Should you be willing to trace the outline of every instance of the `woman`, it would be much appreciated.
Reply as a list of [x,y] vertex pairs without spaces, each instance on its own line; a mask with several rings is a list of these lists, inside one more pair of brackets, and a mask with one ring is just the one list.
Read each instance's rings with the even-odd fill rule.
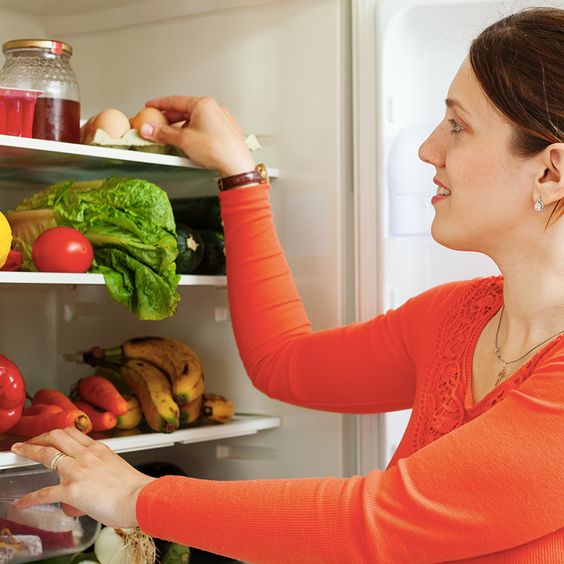
[[[274,231],[268,199],[268,187],[256,175],[240,176],[255,167],[234,120],[211,99],[176,97],[156,99],[147,104],[166,112],[171,120],[189,120],[183,129],[145,124],[144,136],[181,147],[192,159],[239,186],[220,193],[227,248],[230,304],[237,343],[246,368],[255,385],[273,397],[307,407],[342,412],[367,413],[413,407],[412,420],[388,468],[362,477],[229,482],[216,482],[180,477],[153,479],[137,472],[105,447],[72,429],[50,433],[13,447],[15,452],[58,470],[62,484],[23,496],[18,505],[62,501],[69,511],[85,512],[108,525],[139,526],[150,534],[253,562],[372,562],[564,562],[564,221],[560,218],[564,193],[564,9],[532,9],[515,14],[489,27],[476,40],[449,89],[445,117],[421,147],[420,158],[436,167],[433,238],[450,248],[484,252],[496,262],[504,276],[447,284],[433,289],[368,322],[313,334]],[[347,378],[346,394],[339,382]]]

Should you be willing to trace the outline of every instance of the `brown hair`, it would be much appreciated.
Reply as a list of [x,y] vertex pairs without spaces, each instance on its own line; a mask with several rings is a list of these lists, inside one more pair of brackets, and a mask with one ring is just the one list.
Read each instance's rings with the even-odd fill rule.
[[557,8],[530,8],[505,17],[485,29],[471,44],[469,57],[474,73],[486,94],[495,106],[514,124],[515,131],[513,147],[516,154],[526,157],[536,154],[552,143],[564,142],[564,10]]

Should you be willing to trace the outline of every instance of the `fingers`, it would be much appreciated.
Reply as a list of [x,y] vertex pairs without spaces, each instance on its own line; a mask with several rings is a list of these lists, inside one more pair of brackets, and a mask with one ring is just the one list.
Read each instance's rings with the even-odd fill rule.
[[[27,443],[20,443],[22,444],[12,446],[12,451],[19,455],[39,463],[48,468],[49,468],[54,456],[60,451],[58,449],[48,446],[40,446]],[[60,464],[64,461],[61,460],[59,464]]]
[[220,107],[217,102],[213,97],[206,96],[202,97],[178,96],[171,96],[154,99],[145,103],[146,107],[152,107],[164,111],[170,122],[186,120],[190,120],[195,111],[201,109],[209,113],[219,111]]
[[171,111],[164,111],[163,113],[171,125],[175,123],[182,122],[186,121],[187,117],[185,112]]
[[[52,447],[56,450],[71,456],[76,457],[86,448],[90,447],[95,444],[95,441],[74,428],[70,427],[65,429],[57,429],[30,439],[25,443],[18,445],[13,445],[12,450],[18,454],[28,457],[29,453],[35,461],[34,455],[41,455],[41,451],[37,449],[30,449],[29,446],[42,447]],[[50,451],[52,456],[54,452]]]
[[181,147],[183,140],[183,134],[186,135],[186,130],[182,130],[178,128],[154,123],[143,123],[139,131],[143,138],[161,143]]
[[86,447],[90,447],[97,443],[97,441],[80,431],[76,427],[72,426],[64,429],[65,433],[75,440],[83,446]]
[[57,503],[63,501],[63,488],[60,484],[55,486],[51,486],[34,491],[27,494],[20,498],[15,504],[16,508],[23,509],[39,504]]
[[193,109],[194,106],[200,98],[199,97],[181,96],[169,96],[167,97],[163,97],[150,100],[144,105],[147,107],[153,107],[160,110],[181,112],[185,115],[189,115]]
[[85,515],[85,513],[74,507],[63,502],[62,506],[63,512],[67,515],[71,517],[79,517],[83,515]]
[[97,445],[96,441],[85,435],[73,427],[63,429],[57,429],[30,439],[24,443],[17,443],[12,445],[11,449],[14,453],[32,460],[50,468],[54,456],[59,452],[68,455],[60,460],[56,471],[60,472],[73,458],[77,458],[92,451]]

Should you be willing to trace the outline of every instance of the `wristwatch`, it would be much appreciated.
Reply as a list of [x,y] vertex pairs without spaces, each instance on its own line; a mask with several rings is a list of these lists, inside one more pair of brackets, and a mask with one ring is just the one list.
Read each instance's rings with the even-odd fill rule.
[[218,179],[218,185],[219,191],[224,191],[246,185],[257,184],[265,184],[269,183],[268,173],[265,165],[261,163],[256,165],[255,169],[251,171]]

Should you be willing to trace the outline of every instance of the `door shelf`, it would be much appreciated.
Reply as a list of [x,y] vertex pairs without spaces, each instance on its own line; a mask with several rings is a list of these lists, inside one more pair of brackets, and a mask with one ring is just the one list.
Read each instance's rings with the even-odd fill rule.
[[[100,439],[116,453],[134,452],[174,446],[178,444],[188,444],[252,435],[264,430],[277,428],[281,426],[281,421],[278,417],[250,414],[237,414],[230,422],[222,424],[212,424],[178,430],[169,434],[159,433],[133,434],[135,435]],[[36,463],[7,451],[0,452],[0,470],[32,465]],[[0,446],[5,449],[10,447],[5,444]]]
[[[32,284],[55,285],[104,285],[104,278],[102,274],[82,273],[58,273],[36,272],[0,272],[0,284]],[[178,286],[210,286],[218,288],[225,288],[227,284],[226,280],[226,276],[214,275],[182,275]]]
[[[78,181],[111,176],[131,176],[148,180],[157,184],[165,183],[173,177],[188,178],[200,183],[216,176],[213,172],[198,167],[190,159],[183,157],[130,150],[110,148],[5,135],[0,135],[0,183],[3,189],[21,191],[22,182],[29,188],[42,188],[66,178],[72,178]],[[278,177],[278,170],[269,168],[268,173],[271,178]]]

